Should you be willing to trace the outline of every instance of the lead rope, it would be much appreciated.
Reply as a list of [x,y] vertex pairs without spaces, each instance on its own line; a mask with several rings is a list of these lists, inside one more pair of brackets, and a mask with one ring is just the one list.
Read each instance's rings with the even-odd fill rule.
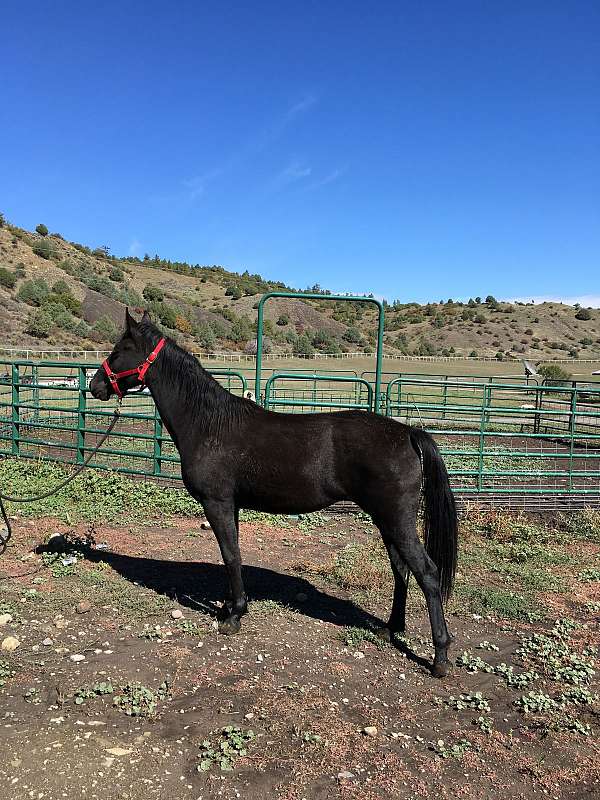
[[12,535],[12,528],[4,505],[4,501],[14,503],[27,503],[45,499],[55,494],[71,482],[85,469],[109,436],[118,421],[121,412],[120,405],[113,411],[113,418],[108,427],[94,448],[74,473],[64,480],[51,490],[35,496],[27,497],[13,497],[0,492],[0,511],[6,527],[6,534],[0,531],[0,556],[4,554]]

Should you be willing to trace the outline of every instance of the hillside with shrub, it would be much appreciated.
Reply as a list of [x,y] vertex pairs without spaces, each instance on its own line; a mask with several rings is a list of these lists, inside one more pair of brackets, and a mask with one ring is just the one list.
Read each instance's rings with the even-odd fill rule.
[[[265,291],[290,289],[284,283],[268,280],[257,274],[232,272],[219,265],[205,265],[171,261],[156,255],[117,257],[106,247],[92,248],[67,240],[41,222],[33,233],[11,224],[0,215],[0,347],[51,349],[108,349],[120,333],[126,305],[134,309],[148,308],[154,320],[185,347],[198,352],[256,351],[256,309],[259,298]],[[424,304],[397,302],[386,303],[385,344],[386,353],[427,356],[489,356],[501,359],[526,358],[537,362],[573,358],[600,359],[600,310],[557,303],[506,303],[489,296],[461,302],[448,299]],[[317,353],[371,352],[375,343],[377,315],[371,304],[326,301],[327,291],[317,286],[307,289],[324,295],[324,300],[309,301],[274,299],[265,306],[265,350],[307,356]]]

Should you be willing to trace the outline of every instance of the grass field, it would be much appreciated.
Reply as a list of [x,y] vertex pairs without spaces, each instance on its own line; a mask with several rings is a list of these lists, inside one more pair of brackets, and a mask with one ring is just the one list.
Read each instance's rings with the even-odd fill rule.
[[[0,653],[0,711],[3,721],[0,797],[57,799],[72,795],[76,779],[78,796],[109,800],[150,798],[192,800],[339,798],[343,800],[397,800],[462,796],[481,800],[547,797],[565,800],[596,797],[600,789],[597,654],[600,601],[600,519],[597,510],[568,515],[513,515],[470,510],[461,519],[461,545],[456,590],[447,610],[456,665],[448,679],[434,680],[427,669],[433,650],[421,591],[411,582],[406,635],[386,645],[372,631],[390,611],[392,577],[377,532],[363,514],[312,514],[299,518],[243,513],[240,536],[251,608],[239,636],[221,637],[215,627],[225,579],[212,533],[200,529],[201,510],[184,492],[136,483],[122,477],[87,473],[85,486],[22,510],[12,544],[0,563],[0,641],[13,636],[19,646]],[[11,487],[20,494],[44,479],[32,468],[12,474]],[[45,544],[55,532],[64,535],[56,548]]]

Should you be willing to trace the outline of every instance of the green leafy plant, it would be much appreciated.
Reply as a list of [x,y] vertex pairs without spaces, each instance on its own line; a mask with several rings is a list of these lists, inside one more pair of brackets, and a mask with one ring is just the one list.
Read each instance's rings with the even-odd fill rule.
[[17,279],[15,273],[12,272],[4,267],[0,267],[0,286],[10,289],[14,288]]
[[120,693],[114,697],[113,704],[120,710],[129,716],[153,716],[156,712],[158,701],[167,698],[169,690],[167,682],[163,682],[156,691],[136,682],[126,684],[119,689]]
[[76,705],[80,705],[84,704],[86,700],[95,698],[95,697],[113,694],[114,690],[112,683],[109,681],[104,681],[93,684],[90,688],[81,688],[77,689],[74,695],[74,701]]
[[386,646],[384,640],[378,636],[374,631],[358,627],[348,627],[343,629],[339,635],[342,640],[348,647],[355,648],[362,646],[366,642],[375,645],[378,649],[382,649]]
[[473,710],[489,712],[491,710],[487,699],[483,696],[481,692],[476,692],[472,694],[461,694],[457,697],[451,696],[444,702],[447,706],[456,710],[472,709]]
[[8,662],[3,659],[0,663],[0,688],[6,684],[7,680],[11,678],[15,673]]
[[437,755],[444,759],[452,758],[460,760],[468,751],[475,749],[474,745],[468,740],[463,738],[452,744],[447,744],[444,740],[440,739],[433,743],[430,747]]
[[237,726],[225,726],[212,742],[206,738],[202,743],[199,754],[199,763],[196,769],[201,772],[210,770],[213,765],[218,765],[222,771],[232,771],[238,758],[247,754],[248,746],[256,737],[252,729],[245,730]]

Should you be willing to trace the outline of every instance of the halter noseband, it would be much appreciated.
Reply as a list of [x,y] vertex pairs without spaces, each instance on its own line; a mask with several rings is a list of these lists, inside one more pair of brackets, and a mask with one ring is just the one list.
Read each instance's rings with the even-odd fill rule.
[[164,336],[143,362],[133,369],[126,370],[115,373],[108,363],[108,359],[105,359],[102,366],[113,389],[120,399],[123,397],[123,393],[119,387],[118,380],[127,376],[136,375],[141,386],[145,387],[145,376],[149,368],[156,359],[166,342]]

